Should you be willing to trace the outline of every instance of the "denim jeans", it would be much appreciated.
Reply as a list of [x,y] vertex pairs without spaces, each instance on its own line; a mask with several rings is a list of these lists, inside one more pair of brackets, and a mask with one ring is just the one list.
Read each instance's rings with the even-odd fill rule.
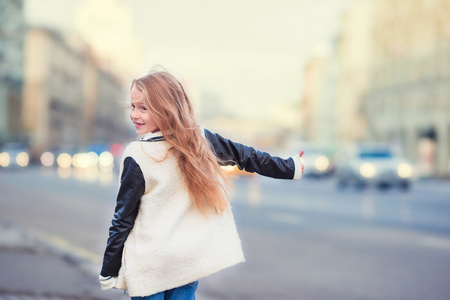
[[195,294],[198,285],[198,281],[196,281],[186,285],[169,290],[158,293],[153,295],[142,297],[131,297],[132,300],[195,300]]

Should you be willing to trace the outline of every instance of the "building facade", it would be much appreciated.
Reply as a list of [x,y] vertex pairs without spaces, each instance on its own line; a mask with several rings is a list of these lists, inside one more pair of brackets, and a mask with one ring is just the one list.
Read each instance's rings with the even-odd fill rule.
[[304,89],[300,110],[302,114],[303,127],[303,134],[305,139],[316,143],[321,143],[326,139],[330,138],[330,133],[323,127],[330,121],[334,119],[329,114],[330,110],[335,110],[327,102],[328,97],[326,97],[327,88],[326,75],[331,63],[331,58],[328,53],[320,53],[316,52],[309,60],[305,68],[303,77],[304,79]]
[[378,0],[374,6],[373,49],[373,63],[371,69],[370,87],[365,98],[365,110],[368,121],[370,138],[379,141],[400,143],[407,157],[418,163],[422,176],[449,176],[450,160],[450,23],[447,18],[450,13],[450,2],[446,0],[420,0],[416,1],[402,0]]
[[125,118],[118,100],[123,91],[121,83],[111,74],[100,69],[96,63],[95,59],[90,53],[87,44],[73,36],[68,36],[46,28],[29,28],[26,35],[22,113],[25,133],[28,137],[31,150],[35,158],[43,152],[57,148],[62,149],[73,149],[99,142],[109,143],[122,141],[129,138],[129,128],[125,123]]
[[25,27],[23,7],[23,0],[0,0],[0,145],[8,141],[16,141],[25,142],[22,127],[21,109],[22,103],[23,61],[23,54],[25,31]]
[[343,16],[341,24],[341,29],[337,44],[337,66],[339,74],[336,93],[336,130],[337,140],[341,143],[349,143],[361,141],[365,139],[367,135],[367,120],[363,110],[363,97],[369,88],[370,80],[370,69],[372,58],[372,44],[371,33],[373,26],[373,15],[372,13],[374,1],[370,0],[364,1],[356,1]]
[[91,49],[102,69],[112,72],[124,82],[131,82],[136,76],[144,71],[148,71],[149,66],[143,65],[144,55],[143,44],[138,38],[134,36],[133,27],[133,14],[131,8],[131,1],[127,0],[98,0],[94,1],[88,0],[77,1],[74,17],[75,21],[75,26],[74,30],[80,34],[83,39],[90,45]]
[[371,51],[371,33],[373,21],[372,11],[373,1],[358,1],[351,5],[342,18],[340,32],[328,46],[316,47],[304,71],[304,86],[303,97],[301,101],[301,109],[305,139],[312,142],[331,153],[335,153],[342,146],[349,143],[364,141],[367,137],[367,119],[364,113],[364,96],[369,88],[370,81]]

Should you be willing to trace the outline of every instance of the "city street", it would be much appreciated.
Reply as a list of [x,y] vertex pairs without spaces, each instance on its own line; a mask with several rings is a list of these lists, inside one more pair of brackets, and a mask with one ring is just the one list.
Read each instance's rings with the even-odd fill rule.
[[[199,218],[190,218],[192,209],[175,211],[167,200],[185,199],[187,189],[171,184],[185,173],[192,191],[201,193],[209,180],[192,169],[193,158],[208,160],[208,145],[224,164],[233,161],[246,170],[263,169],[271,174],[287,174],[293,168],[243,146],[239,143],[282,157],[301,153],[305,173],[300,181],[277,180],[243,172],[231,165],[223,167],[231,183],[229,198],[246,261],[199,280],[196,300],[450,300],[450,37],[450,0],[414,0],[239,1],[239,6],[220,1],[119,1],[0,0],[0,300],[130,300],[127,290],[101,290],[99,278],[120,182],[118,176],[123,154],[132,157],[131,165],[139,164],[146,183],[149,215],[141,205],[142,227],[156,229],[141,236],[137,225],[134,243],[127,253],[145,253],[164,267],[156,267],[165,279],[173,269],[182,277],[181,261],[190,261],[209,270],[209,260],[221,266],[228,260],[221,253],[235,255],[236,235],[230,240],[227,221],[201,223],[216,226],[213,234],[197,232]],[[128,275],[139,267],[126,257],[121,264]],[[168,247],[148,250],[155,234]],[[154,176],[147,173],[161,157],[159,166],[171,174],[152,169]],[[203,247],[210,250],[198,252],[199,261],[186,254]],[[152,213],[160,217],[157,222],[146,222]],[[148,253],[163,253],[170,263]],[[135,289],[129,276],[125,276],[134,297]],[[298,160],[294,158],[296,178],[300,170]],[[141,150],[126,144],[139,141]],[[179,170],[171,165],[179,159]],[[227,242],[218,246],[214,238]]]
[[[261,299],[362,300],[371,299],[444,300],[450,298],[450,185],[448,181],[430,180],[414,182],[410,190],[369,188],[362,190],[350,188],[342,190],[337,189],[333,178],[317,179],[305,178],[298,182],[268,179],[258,176],[244,176],[231,179],[235,187],[232,197],[233,211],[241,238],[247,262],[200,280],[198,299]],[[106,179],[81,180],[82,176],[63,176],[54,169],[44,169],[34,166],[26,169],[16,170],[0,169],[0,222],[14,224],[54,245],[90,261],[94,272],[99,269],[115,204],[118,179],[113,175]]]

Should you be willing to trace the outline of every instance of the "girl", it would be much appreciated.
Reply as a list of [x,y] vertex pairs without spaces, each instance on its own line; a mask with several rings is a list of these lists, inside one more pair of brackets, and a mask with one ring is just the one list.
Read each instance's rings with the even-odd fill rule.
[[124,151],[121,167],[121,181],[114,215],[104,256],[100,279],[102,289],[116,288],[126,290],[133,299],[194,299],[199,279],[244,261],[243,253],[227,196],[225,181],[220,165],[235,165],[244,170],[275,178],[288,179],[300,179],[303,172],[302,153],[288,159],[281,159],[231,141],[198,126],[196,122],[190,101],[179,81],[167,72],[155,71],[132,82],[130,117],[141,139],[129,144]]

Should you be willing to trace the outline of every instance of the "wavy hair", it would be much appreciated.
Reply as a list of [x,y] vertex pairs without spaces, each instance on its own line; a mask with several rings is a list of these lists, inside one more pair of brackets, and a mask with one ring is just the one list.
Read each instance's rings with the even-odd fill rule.
[[202,133],[196,121],[192,104],[181,83],[172,75],[165,71],[152,71],[145,76],[134,80],[131,87],[136,86],[143,94],[143,101],[148,108],[154,120],[168,143],[172,146],[169,151],[176,152],[179,159],[178,163],[182,172],[189,191],[195,203],[204,215],[211,211],[217,214],[229,213],[229,206],[226,187],[228,183],[218,163],[218,159],[213,152],[209,143]]

